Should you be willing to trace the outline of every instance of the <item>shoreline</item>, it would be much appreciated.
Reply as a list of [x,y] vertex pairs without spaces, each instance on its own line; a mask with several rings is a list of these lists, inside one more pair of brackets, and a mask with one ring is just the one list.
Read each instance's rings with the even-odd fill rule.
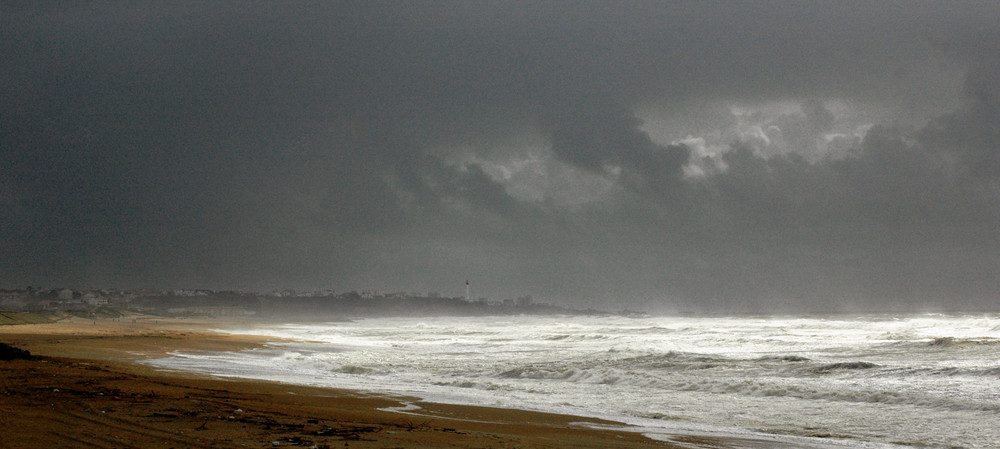
[[5,437],[0,447],[22,447],[26,444],[59,447],[131,447],[165,443],[177,447],[360,447],[381,448],[404,447],[636,447],[723,447],[725,439],[699,436],[676,436],[674,444],[647,437],[621,423],[585,417],[520,410],[426,402],[413,398],[322,387],[312,387],[248,379],[222,378],[201,373],[160,370],[139,361],[176,351],[235,351],[259,346],[273,338],[225,334],[211,331],[225,326],[255,324],[247,321],[208,319],[169,319],[135,316],[117,319],[70,319],[54,323],[0,326],[0,341],[29,351],[37,359],[0,362],[1,427],[23,430]]

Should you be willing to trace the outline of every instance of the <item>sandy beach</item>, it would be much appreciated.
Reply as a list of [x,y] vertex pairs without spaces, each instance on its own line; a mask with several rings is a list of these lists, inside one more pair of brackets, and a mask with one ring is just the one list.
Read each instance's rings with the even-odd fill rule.
[[[344,390],[306,387],[259,381],[221,379],[188,373],[158,371],[135,362],[139,359],[158,356],[174,350],[235,350],[263,343],[254,337],[224,335],[209,331],[226,323],[208,320],[132,317],[120,319],[86,320],[76,318],[56,323],[0,326],[0,342],[30,351],[35,359],[0,361],[0,428],[6,429],[0,440],[0,448],[57,447],[136,448],[262,448],[266,447],[369,448],[435,447],[490,448],[534,447],[539,448],[659,448],[676,446],[621,429],[618,424],[587,418],[503,409],[437,404]],[[675,441],[698,447],[724,447],[721,441],[679,437]]]

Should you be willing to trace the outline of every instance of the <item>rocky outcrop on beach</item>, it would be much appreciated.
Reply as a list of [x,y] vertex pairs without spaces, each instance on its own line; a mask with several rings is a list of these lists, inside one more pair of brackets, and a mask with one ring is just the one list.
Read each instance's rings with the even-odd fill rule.
[[8,345],[4,343],[0,343],[0,361],[6,361],[22,359],[26,360],[30,360],[32,357],[29,351]]

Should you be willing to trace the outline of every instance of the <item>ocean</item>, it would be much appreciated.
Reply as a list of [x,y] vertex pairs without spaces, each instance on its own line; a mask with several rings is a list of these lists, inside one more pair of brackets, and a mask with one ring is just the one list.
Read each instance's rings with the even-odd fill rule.
[[674,435],[722,436],[738,442],[735,447],[869,448],[912,447],[983,448],[1000,446],[1000,314],[918,314],[896,315],[733,317],[534,316],[374,318],[345,322],[275,325],[219,331],[276,337],[264,347],[237,352],[176,353],[146,362],[157,367],[240,377],[416,396],[430,401],[554,412],[615,420],[653,438],[670,441]]

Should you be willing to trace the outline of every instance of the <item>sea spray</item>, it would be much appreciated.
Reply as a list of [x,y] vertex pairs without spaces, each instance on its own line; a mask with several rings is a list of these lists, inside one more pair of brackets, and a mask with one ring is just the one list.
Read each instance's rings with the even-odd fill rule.
[[996,349],[1000,343],[1000,317],[991,315],[870,315],[862,316],[758,317],[547,317],[525,316],[457,318],[441,317],[367,319],[350,322],[285,325],[227,332],[275,336],[268,348],[232,353],[179,354],[149,362],[157,366],[203,371],[217,374],[414,395],[437,401],[559,412],[613,419],[639,426],[647,433],[665,435],[680,432],[704,432],[781,440],[799,447],[868,447],[899,444],[926,447],[990,447],[1000,439],[1000,380]]

